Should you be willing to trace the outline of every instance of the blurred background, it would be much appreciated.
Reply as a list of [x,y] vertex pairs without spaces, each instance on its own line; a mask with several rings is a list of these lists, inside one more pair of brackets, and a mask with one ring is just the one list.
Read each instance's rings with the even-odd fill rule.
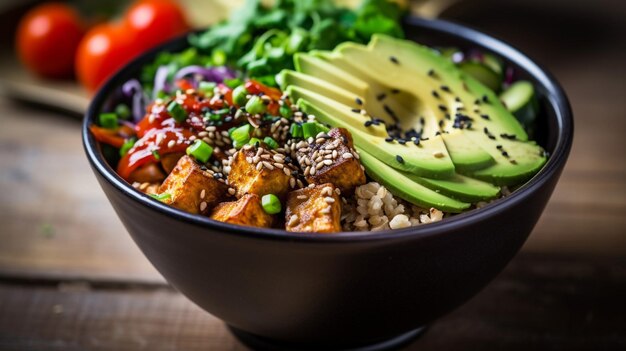
[[[437,322],[410,350],[475,349],[508,349],[626,350],[626,198],[625,119],[626,2],[619,0],[596,0],[592,1],[540,0],[409,1],[410,9],[421,16],[446,18],[482,30],[514,45],[553,73],[565,88],[574,111],[576,127],[573,149],[565,171],[544,215],[519,255],[492,284],[467,304]],[[28,10],[40,2],[1,0],[0,5],[0,350],[227,350],[244,349],[219,322],[173,291],[140,253],[120,223],[95,180],[84,156],[80,139],[80,117],[92,94],[74,79],[43,79],[26,68],[14,52],[17,23]],[[178,1],[190,27],[201,28],[224,18],[243,0]],[[74,1],[70,2],[93,24],[119,17],[129,1]]]

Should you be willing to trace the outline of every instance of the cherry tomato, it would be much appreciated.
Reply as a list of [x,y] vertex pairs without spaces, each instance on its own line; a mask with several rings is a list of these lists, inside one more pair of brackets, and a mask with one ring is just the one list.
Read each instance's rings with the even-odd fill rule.
[[77,13],[69,6],[58,3],[50,3],[35,7],[26,14],[20,22],[17,31],[17,50],[22,63],[30,70],[43,77],[62,78],[71,76],[73,72],[75,54],[85,28]]
[[129,29],[129,33],[133,38],[133,42],[142,50],[147,50],[161,43],[186,32],[190,28],[188,24],[183,11],[174,0],[140,0],[128,9],[124,17],[125,26]]
[[128,127],[123,125],[115,129],[108,129],[94,125],[90,125],[90,130],[94,136],[97,141],[113,146],[120,149],[127,139],[135,135],[135,131]]
[[127,30],[123,25],[115,23],[109,23],[96,26],[87,33],[81,42],[76,55],[76,74],[80,82],[90,91],[94,91],[109,77],[138,54],[139,50],[132,42]]

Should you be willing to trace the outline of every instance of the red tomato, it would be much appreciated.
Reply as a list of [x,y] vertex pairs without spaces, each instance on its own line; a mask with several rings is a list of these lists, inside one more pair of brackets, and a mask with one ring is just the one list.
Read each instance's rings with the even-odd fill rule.
[[76,12],[69,6],[57,3],[50,3],[35,7],[26,14],[19,23],[16,40],[19,57],[25,66],[32,71],[44,77],[57,78],[68,77],[72,75],[76,50],[84,33],[84,25]]
[[139,52],[136,46],[134,46],[128,34],[128,30],[122,25],[113,23],[99,25],[91,29],[82,40],[76,54],[76,74],[80,82],[90,91],[94,91],[110,76],[133,58]]
[[175,1],[169,0],[140,0],[131,7],[126,13],[124,17],[125,26],[129,29],[129,34],[133,36],[133,42],[142,50],[147,50],[167,40],[184,33],[189,30],[189,26],[182,10]]

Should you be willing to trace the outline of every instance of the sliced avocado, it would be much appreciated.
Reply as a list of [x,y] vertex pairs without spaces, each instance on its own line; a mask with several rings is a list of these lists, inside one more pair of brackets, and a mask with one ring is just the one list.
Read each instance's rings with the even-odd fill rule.
[[525,81],[517,81],[510,86],[500,95],[500,99],[509,111],[511,111],[518,120],[527,130],[531,130],[539,110],[539,104],[536,97],[532,83]]
[[418,183],[428,188],[441,193],[445,195],[462,201],[471,202],[475,202],[488,200],[496,198],[500,192],[500,188],[489,183],[465,176],[456,174],[448,179],[433,179],[421,177],[405,173],[406,176]]
[[[343,55],[348,63],[362,67],[366,65],[368,74],[375,76],[402,90],[413,91],[419,97],[425,99],[430,96],[431,90],[436,91],[438,96],[426,106],[440,117],[443,131],[459,130],[479,148],[485,151],[494,159],[495,163],[479,172],[458,168],[459,172],[472,175],[499,184],[510,184],[525,180],[542,166],[545,161],[541,148],[533,143],[525,144],[517,142],[509,147],[508,157],[503,157],[501,151],[495,147],[500,143],[507,143],[514,139],[521,141],[527,140],[527,135],[522,127],[512,114],[505,108],[493,92],[474,79],[464,74],[450,62],[431,49],[411,42],[375,34],[367,49],[348,44],[342,44],[335,50],[338,54]],[[459,128],[457,116],[462,116],[468,124]],[[455,114],[447,120],[446,115]]]
[[296,86],[290,86],[287,91],[290,97],[297,102],[297,106],[306,113],[315,115],[318,120],[334,127],[340,127],[348,129],[352,134],[355,144],[378,158],[391,167],[422,176],[438,179],[451,177],[454,173],[454,167],[445,150],[445,146],[440,137],[434,138],[420,146],[411,143],[401,144],[397,142],[386,142],[386,130],[383,125],[375,125],[365,126],[364,122],[369,119],[359,113],[354,113],[352,109],[329,98]]
[[365,168],[366,172],[371,178],[380,183],[390,190],[396,195],[405,200],[422,207],[427,208],[433,207],[443,211],[458,213],[470,207],[469,203],[464,202],[445,196],[418,183],[412,178],[408,177],[406,174],[386,165],[375,156],[370,154],[363,149],[359,149],[361,162]]
[[[411,80],[408,88],[414,101],[412,105],[417,109],[415,116],[419,116],[419,120],[424,121],[424,125],[419,125],[415,119],[409,120],[401,120],[400,124],[405,130],[411,128],[423,131],[422,137],[429,138],[441,131],[439,126],[452,125],[439,110],[433,110],[432,106],[438,106],[444,93],[438,93],[439,97],[435,97],[429,89],[424,90],[419,88],[428,86]],[[489,166],[495,162],[492,156],[470,140],[461,132],[457,129],[450,127],[444,130],[449,134],[442,134],[449,154],[458,171],[471,171]],[[351,74],[368,83],[378,85],[388,84],[385,75],[373,75],[369,65],[362,65],[353,63],[340,53],[346,51],[355,50],[361,52],[363,60],[369,60],[369,54],[365,46],[352,43],[343,43],[337,49],[338,53],[334,55],[325,54],[321,56],[330,59],[333,64],[344,69],[349,66]],[[390,96],[386,101],[391,107],[394,96]],[[368,110],[372,109],[372,104],[367,104],[364,109]],[[387,86],[386,90],[394,90]],[[376,102],[373,107],[380,106]]]
[[360,108],[358,103],[356,102],[358,98],[362,102],[364,98],[362,95],[354,94],[345,89],[331,83],[326,80],[314,76],[290,70],[284,70],[279,73],[281,84],[281,88],[284,92],[290,85],[301,87],[319,94],[331,97],[338,102],[353,108]]

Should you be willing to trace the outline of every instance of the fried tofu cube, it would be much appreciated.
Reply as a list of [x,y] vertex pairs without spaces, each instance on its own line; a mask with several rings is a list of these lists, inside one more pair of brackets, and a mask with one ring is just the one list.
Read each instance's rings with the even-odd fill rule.
[[329,233],[340,231],[341,227],[340,223],[341,209],[340,197],[335,190],[337,188],[331,183],[327,183],[293,191],[288,194],[285,219],[286,223],[286,230],[292,232],[306,232]]
[[205,214],[226,197],[228,196],[228,186],[223,179],[217,179],[212,171],[208,170],[204,170],[190,157],[185,155],[181,157],[176,166],[165,180],[159,189],[159,194],[167,193],[171,196],[163,202],[180,209],[195,214]]
[[270,228],[274,221],[274,217],[264,211],[261,202],[261,197],[255,194],[246,194],[236,201],[228,202],[223,202],[216,206],[210,216],[212,219],[228,223],[247,226],[262,227]]
[[246,146],[235,154],[230,164],[231,168],[228,177],[229,185],[236,189],[236,196],[239,198],[246,194],[255,194],[261,196],[268,194],[274,194],[283,200],[289,190],[292,168],[284,162],[284,156],[268,150],[262,147],[257,149],[251,146]]
[[366,180],[364,171],[358,159],[358,155],[354,149],[351,135],[345,128],[333,128],[328,133],[329,138],[320,138],[324,141],[317,139],[315,143],[309,145],[305,152],[298,151],[297,156],[300,164],[305,172],[306,181],[310,184],[318,184],[331,183],[341,190],[342,193],[351,194],[357,186],[365,184]]

